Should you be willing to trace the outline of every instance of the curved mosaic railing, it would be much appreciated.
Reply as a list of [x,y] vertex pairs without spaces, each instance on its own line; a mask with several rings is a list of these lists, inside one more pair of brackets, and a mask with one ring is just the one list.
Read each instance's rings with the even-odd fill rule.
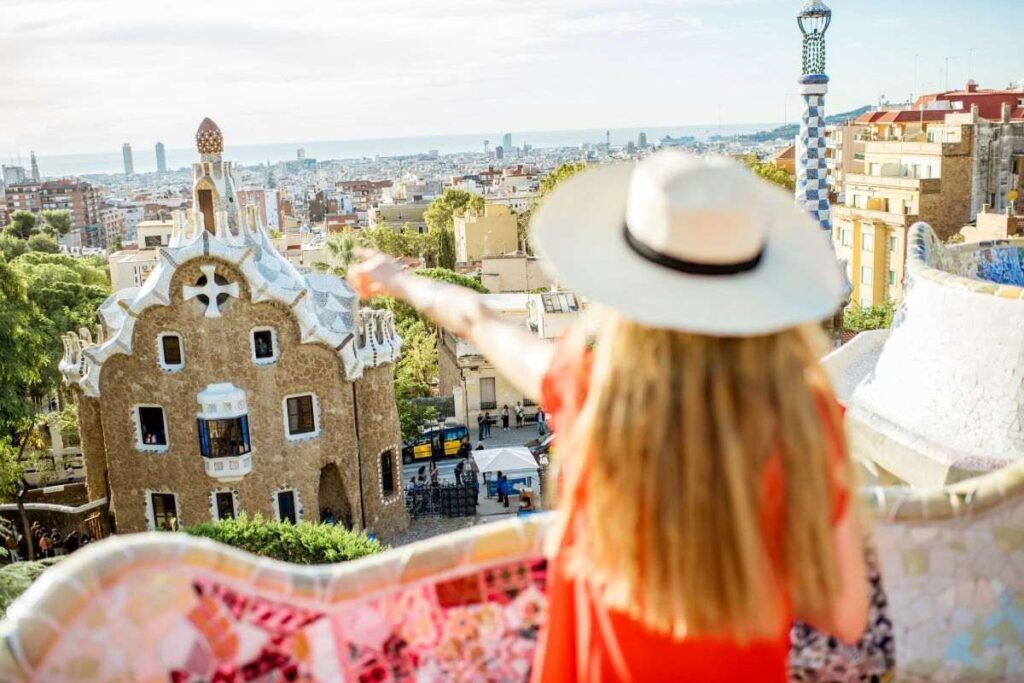
[[[248,680],[245,676],[278,674],[291,680],[414,681],[526,681],[539,627],[546,617],[546,564],[541,550],[550,514],[476,527],[342,565],[299,567],[259,558],[186,534],[143,534],[123,536],[88,547],[50,569],[10,610],[0,629],[0,681],[58,681],[107,680],[157,681]],[[875,541],[887,591],[900,680],[1023,680],[1024,668],[1024,462],[935,492],[916,492],[906,487],[865,489],[864,496],[875,517]]]
[[900,681],[1024,681],[1024,462],[1017,462],[1000,470],[939,489],[918,492],[907,487],[867,488],[864,497],[875,514],[874,539],[888,598]]
[[301,567],[255,557],[213,542],[180,534],[139,534],[118,537],[83,549],[50,569],[10,609],[0,631],[5,646],[0,652],[0,681],[239,681],[244,680],[371,681],[524,681],[528,674],[539,627],[546,615],[546,562],[540,553],[546,521],[540,516],[519,521],[491,524],[340,565]]
[[1024,457],[1024,424],[1019,407],[1024,400],[1024,286],[1024,239],[951,246],[942,244],[927,224],[913,225],[908,238],[907,287],[897,319],[873,370],[853,393],[850,400],[850,414],[894,443],[894,455],[883,466],[903,469],[895,473],[908,482],[921,486],[937,486],[998,469]]

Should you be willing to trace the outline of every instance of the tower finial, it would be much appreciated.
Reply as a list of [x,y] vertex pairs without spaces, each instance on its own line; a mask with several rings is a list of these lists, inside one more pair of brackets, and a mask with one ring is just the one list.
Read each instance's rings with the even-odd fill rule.
[[803,51],[802,60],[803,76],[811,75],[824,74],[826,70],[825,34],[831,22],[832,12],[822,0],[806,0],[801,11],[797,16],[797,23],[803,35]]
[[223,136],[219,127],[208,117],[203,119],[197,130],[195,137],[198,151],[203,155],[218,155],[223,153]]

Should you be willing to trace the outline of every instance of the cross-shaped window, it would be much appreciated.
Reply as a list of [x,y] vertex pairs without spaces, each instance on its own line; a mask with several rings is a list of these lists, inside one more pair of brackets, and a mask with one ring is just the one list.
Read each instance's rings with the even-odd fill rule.
[[221,317],[220,306],[227,302],[228,297],[239,297],[239,287],[237,282],[229,282],[223,277],[216,273],[216,267],[210,263],[199,267],[203,274],[199,277],[194,286],[184,286],[183,291],[183,298],[187,300],[195,298],[206,307],[205,317]]

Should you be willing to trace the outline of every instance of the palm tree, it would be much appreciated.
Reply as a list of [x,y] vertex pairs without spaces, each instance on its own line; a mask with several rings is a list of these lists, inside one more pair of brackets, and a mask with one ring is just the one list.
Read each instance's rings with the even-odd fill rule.
[[349,268],[357,261],[356,250],[365,245],[363,239],[352,230],[346,230],[330,236],[325,243],[328,259],[327,265],[323,269],[341,277],[345,277]]

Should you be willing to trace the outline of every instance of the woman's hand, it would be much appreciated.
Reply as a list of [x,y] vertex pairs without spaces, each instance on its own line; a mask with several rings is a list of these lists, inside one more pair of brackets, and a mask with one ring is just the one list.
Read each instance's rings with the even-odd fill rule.
[[355,251],[361,262],[349,268],[347,275],[347,279],[353,286],[361,299],[367,300],[376,296],[385,295],[400,297],[402,293],[396,283],[404,271],[394,258],[371,249],[360,248]]

